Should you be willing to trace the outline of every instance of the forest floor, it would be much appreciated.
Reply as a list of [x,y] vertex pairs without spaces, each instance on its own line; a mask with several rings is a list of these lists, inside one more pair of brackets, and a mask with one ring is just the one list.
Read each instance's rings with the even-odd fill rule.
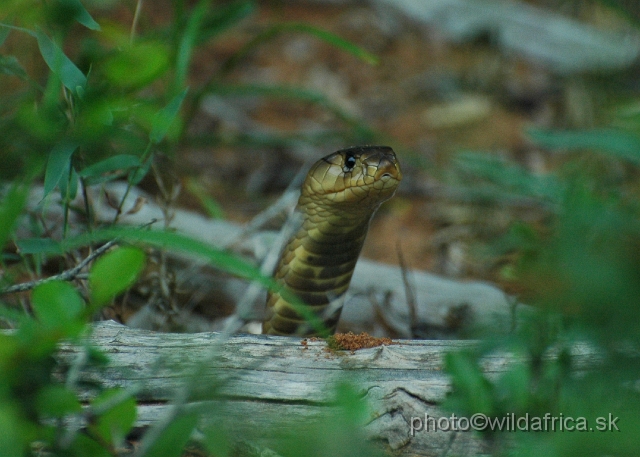
[[[461,150],[484,151],[513,159],[527,167],[542,171],[546,166],[544,157],[526,140],[525,131],[530,126],[547,127],[555,123],[564,93],[559,81],[541,67],[514,56],[508,58],[483,38],[465,43],[449,43],[435,30],[430,30],[403,17],[364,5],[336,5],[308,2],[262,2],[257,14],[244,23],[241,32],[235,31],[197,55],[192,73],[196,85],[218,70],[221,63],[260,29],[275,23],[290,22],[310,24],[340,35],[379,57],[379,64],[373,66],[308,34],[288,33],[260,45],[227,77],[228,81],[294,86],[319,91],[348,115],[361,120],[398,152],[405,178],[395,198],[383,206],[372,223],[363,253],[365,257],[397,265],[399,241],[408,266],[454,277],[494,279],[494,264],[473,258],[472,240],[481,230],[471,226],[481,220],[484,232],[504,232],[511,217],[496,218],[495,210],[479,211],[458,197],[450,197],[448,178],[452,155]],[[243,148],[200,145],[180,152],[179,179],[194,178],[220,203],[228,219],[245,223],[277,198],[303,164],[348,145],[334,142],[322,147],[263,151],[259,146]],[[211,100],[211,109],[200,112],[193,128],[195,132],[213,130],[228,135],[245,128],[285,135],[321,130],[339,123],[332,114],[315,105],[289,100]],[[199,204],[184,193],[180,204],[195,208]]]
[[[213,144],[197,141],[177,151],[169,173],[182,189],[174,205],[204,213],[200,200],[187,190],[195,183],[218,202],[227,220],[246,223],[280,197],[295,175],[323,156],[353,144],[339,136],[326,136],[327,132],[365,127],[373,132],[374,141],[395,148],[405,176],[396,196],[381,207],[373,221],[361,256],[398,266],[401,253],[407,267],[461,280],[483,280],[493,282],[510,294],[523,291],[508,276],[515,257],[499,243],[516,221],[543,227],[547,213],[539,204],[525,198],[496,195],[478,198],[481,182],[458,167],[458,153],[471,151],[506,161],[537,175],[549,172],[561,160],[557,154],[539,149],[527,137],[528,128],[585,128],[594,126],[594,88],[581,76],[557,76],[549,67],[500,48],[489,34],[454,43],[435,27],[428,27],[389,9],[358,2],[300,2],[260,1],[256,13],[197,51],[190,73],[192,87],[198,87],[222,73],[225,85],[284,87],[323,94],[323,103],[308,102],[296,95],[261,97],[242,95],[206,97],[188,129],[193,138],[212,134],[224,140]],[[262,30],[283,23],[305,24],[335,33],[378,57],[379,62],[373,65],[308,33],[286,32],[264,41],[242,57],[230,71],[224,71],[224,63]],[[140,26],[152,29],[169,21],[168,8],[158,8]],[[603,15],[586,7],[572,11],[583,22]],[[133,11],[123,9],[119,20],[127,24]],[[267,228],[278,229],[285,216]],[[154,183],[147,180],[147,190],[154,191]]]

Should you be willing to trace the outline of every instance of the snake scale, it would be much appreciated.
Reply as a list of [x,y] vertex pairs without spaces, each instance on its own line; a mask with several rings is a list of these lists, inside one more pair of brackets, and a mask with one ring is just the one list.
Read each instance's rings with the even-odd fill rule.
[[[402,174],[394,152],[389,146],[362,146],[340,150],[321,159],[312,166],[302,185],[301,192],[295,212],[300,216],[300,226],[284,247],[273,275],[281,290],[269,292],[267,298],[267,312],[263,325],[263,334],[305,336],[333,334],[337,326],[346,293],[369,227],[370,220],[380,204],[393,196],[402,178]],[[296,295],[304,304],[306,310],[318,317],[324,326],[323,330],[309,324],[300,309],[282,296]]]

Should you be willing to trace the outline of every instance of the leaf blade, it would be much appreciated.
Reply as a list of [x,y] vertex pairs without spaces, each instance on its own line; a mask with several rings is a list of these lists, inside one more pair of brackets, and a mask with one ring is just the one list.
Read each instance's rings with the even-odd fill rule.
[[28,254],[42,254],[46,253],[55,254],[63,254],[64,252],[62,246],[55,240],[48,238],[32,238],[28,239],[18,240],[16,243],[21,254],[25,255]]
[[163,432],[160,436],[151,446],[145,456],[150,457],[180,457],[191,436],[191,434],[196,426],[198,421],[198,416],[195,414],[188,414],[175,418]]
[[75,9],[75,19],[77,22],[91,30],[100,31],[101,29],[100,25],[96,22],[80,1],[81,0],[67,0]]
[[65,87],[72,92],[76,93],[78,87],[85,88],[86,84],[86,76],[78,68],[62,51],[48,36],[38,30],[33,33],[36,38],[41,55],[52,72],[58,76]]
[[21,186],[14,184],[9,190],[4,198],[0,208],[0,247],[4,246],[9,237],[10,236],[14,226],[26,203],[28,195],[28,188],[25,186]]
[[50,328],[68,328],[76,324],[84,308],[84,302],[75,288],[68,283],[56,280],[51,280],[38,285],[33,291],[32,296],[32,305],[36,316],[45,327]]
[[135,282],[144,267],[146,260],[146,256],[142,250],[134,247],[120,247],[106,254],[95,262],[89,273],[89,280],[92,302],[94,307],[100,307],[125,290]]
[[550,149],[564,149],[568,150],[589,149],[610,154],[619,158],[627,160],[636,164],[640,164],[640,137],[626,132],[612,129],[602,129],[566,131],[553,130],[531,129],[527,133],[530,138],[537,144]]
[[62,141],[54,146],[49,155],[45,172],[44,189],[44,194],[43,198],[46,198],[59,183],[61,179],[69,168],[72,155],[78,147],[77,143],[70,141]]
[[182,92],[173,98],[162,110],[158,112],[154,118],[149,138],[152,143],[156,144],[162,141],[174,120],[189,89],[185,88]]
[[79,176],[86,178],[91,178],[100,176],[106,173],[138,167],[142,165],[139,158],[137,156],[129,154],[121,154],[112,156],[89,166],[80,171]]

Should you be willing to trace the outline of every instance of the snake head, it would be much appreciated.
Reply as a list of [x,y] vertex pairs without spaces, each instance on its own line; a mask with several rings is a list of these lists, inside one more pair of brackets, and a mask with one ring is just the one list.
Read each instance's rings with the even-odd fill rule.
[[312,166],[302,186],[301,201],[310,200],[317,204],[340,207],[353,205],[353,208],[369,209],[376,208],[379,204],[392,197],[402,178],[402,174],[395,153],[389,146],[360,146],[340,150],[321,159]]

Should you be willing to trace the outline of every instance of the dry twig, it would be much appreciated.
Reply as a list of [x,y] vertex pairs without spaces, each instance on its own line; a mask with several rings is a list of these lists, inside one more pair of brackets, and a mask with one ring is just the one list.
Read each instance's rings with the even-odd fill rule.
[[117,240],[111,240],[95,250],[83,260],[74,267],[59,274],[55,275],[49,277],[13,285],[0,290],[0,295],[27,291],[32,289],[43,283],[55,280],[68,281],[80,278],[82,270],[91,262],[104,253],[113,246],[117,244]]

